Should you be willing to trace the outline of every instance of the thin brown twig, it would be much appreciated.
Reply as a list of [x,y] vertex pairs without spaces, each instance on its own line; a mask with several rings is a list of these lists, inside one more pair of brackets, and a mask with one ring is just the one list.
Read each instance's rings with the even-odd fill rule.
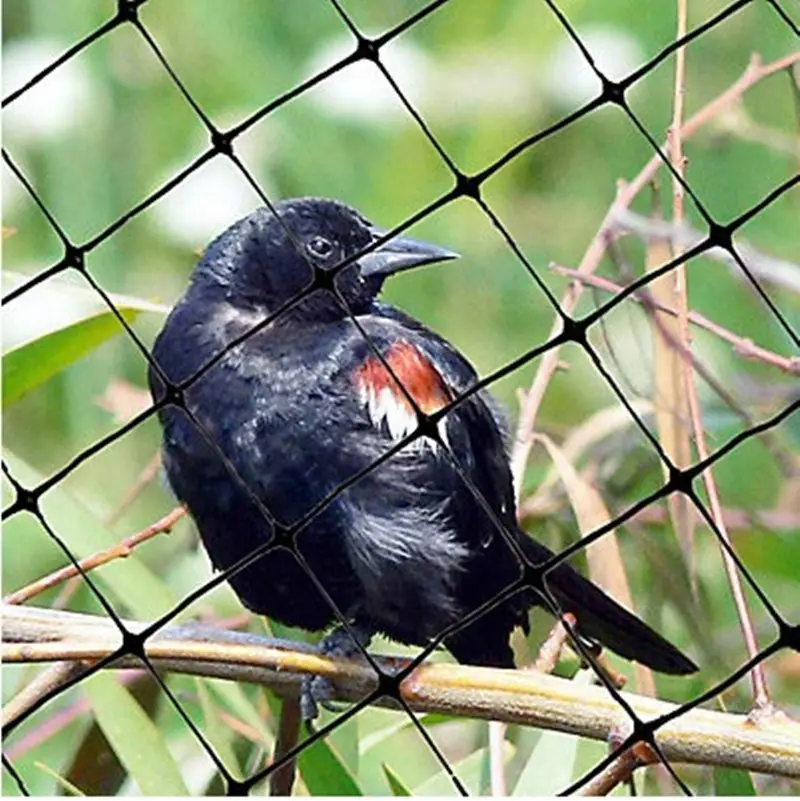
[[86,665],[79,661],[59,661],[51,665],[41,672],[11,699],[2,709],[2,726],[4,727],[12,723],[22,715],[30,708],[44,695],[69,683],[73,678],[86,670]]
[[[685,346],[679,336],[667,328],[664,320],[660,319],[655,310],[677,317],[677,312],[652,293],[647,286],[632,295],[632,299],[642,304],[659,333],[673,350],[683,355],[682,365],[687,358],[693,369],[736,415],[750,428],[755,424],[752,416],[722,384],[695,354]],[[800,373],[800,359],[793,357],[784,357],[757,346],[750,340],[732,333],[721,326],[694,312],[689,312],[689,321],[705,328],[733,345],[733,350],[746,358],[763,362],[789,373]],[[795,475],[797,469],[795,456],[782,446],[772,431],[761,432],[760,437],[775,460],[783,475],[790,477]],[[576,271],[555,266],[556,271],[563,273],[583,282],[608,291],[621,291],[623,286],[596,275],[578,276]]]
[[560,660],[563,650],[569,639],[569,631],[568,626],[574,630],[578,624],[576,617],[571,613],[567,612],[554,624],[540,648],[533,666],[537,670],[542,673],[551,674]]
[[[721,339],[731,344],[735,353],[749,360],[758,361],[791,375],[800,375],[800,357],[781,355],[755,344],[751,339],[734,333],[697,312],[690,311],[687,318],[691,323],[712,333]],[[602,276],[591,274],[582,274],[577,270],[552,263],[551,269],[568,278],[607,292],[616,293],[625,290],[624,286]],[[676,309],[659,300],[643,289],[631,295],[632,300],[675,317],[679,314]]]
[[608,795],[620,784],[630,781],[634,772],[641,764],[634,749],[627,749],[603,771],[584,785],[575,795],[579,796],[588,797]]
[[[668,274],[655,281],[649,289],[652,295],[670,299],[677,305],[677,320],[662,317],[657,311],[650,314],[656,328],[653,339],[656,374],[653,398],[661,446],[672,463],[682,469],[688,468],[692,461],[691,441],[685,424],[688,412],[687,383],[689,376],[686,359],[680,359],[680,352],[684,347],[691,353],[691,332],[688,322],[687,282],[685,265],[681,263]],[[673,221],[679,225],[684,217],[686,162],[683,153],[682,129],[684,121],[686,82],[686,47],[680,45],[675,54],[675,66],[672,121],[667,132],[667,145],[672,170],[672,199]],[[693,600],[698,598],[698,583],[694,527],[690,499],[682,493],[671,493],[666,500],[672,524],[688,566]],[[651,238],[647,245],[646,269],[649,273],[683,252],[676,244],[671,249],[664,239]],[[676,40],[682,40],[687,33],[688,0],[676,0],[677,25]],[[673,786],[665,765],[660,764],[655,771],[661,794],[667,794]],[[664,478],[667,479],[667,465],[663,463]]]
[[505,768],[505,755],[504,751],[505,737],[508,726],[504,721],[489,720],[488,725],[488,739],[490,767],[490,792],[492,797],[503,798],[508,795]]
[[[686,290],[685,266],[681,264],[673,272],[677,304],[684,386],[693,436],[699,459],[704,460],[709,454],[691,355],[691,337]],[[685,47],[679,47],[676,56],[676,72],[673,122],[668,137],[669,152],[674,172],[673,183],[673,223],[680,228],[684,219],[684,192],[682,180],[685,176],[685,161],[683,157],[681,129],[685,86]],[[726,548],[720,542],[720,550],[749,658],[754,658],[759,652],[757,637],[737,566]],[[702,474],[702,479],[709,501],[718,536],[730,547],[732,544],[722,516],[722,506],[712,468],[708,467]],[[770,710],[771,704],[763,665],[757,662],[750,672],[754,707],[758,711]],[[678,37],[685,35],[686,23],[686,0],[678,0]],[[673,244],[673,257],[680,257],[683,251],[679,242]],[[682,469],[688,465],[678,464]]]
[[[753,511],[739,508],[725,508],[722,513],[727,529],[745,532],[757,528],[761,528],[772,531],[792,531],[800,527],[800,514],[790,510],[766,509]],[[567,509],[566,502],[559,507],[555,504],[544,506],[536,499],[529,499],[522,502],[519,511],[522,519],[531,518],[538,519],[554,517],[560,508]],[[658,525],[667,522],[668,516],[663,507],[652,505],[639,510],[626,524],[649,524]],[[695,518],[699,520],[699,513],[694,509]]]
[[185,508],[180,505],[159,520],[104,551],[97,552],[79,561],[80,569],[73,564],[59,569],[7,595],[3,600],[5,604],[21,604],[59,584],[117,559],[128,557],[137,546],[159,534],[168,532],[180,518],[186,514]]
[[[40,723],[30,728],[18,739],[4,747],[4,754],[13,761],[38,748],[44,743],[61,732],[83,715],[91,711],[91,703],[87,697],[81,697],[52,713]],[[120,684],[127,685],[137,680],[141,675],[147,675],[144,669],[131,668],[119,671],[117,677]],[[18,710],[14,716],[20,715]],[[4,715],[9,713],[4,710]]]
[[[298,698],[285,698],[282,703],[278,730],[275,740],[273,752],[273,764],[277,762],[296,746],[299,740],[301,721],[301,708]],[[270,796],[290,796],[296,775],[296,759],[291,759],[269,776]]]
[[[512,471],[518,498],[524,472],[532,444],[532,436],[538,411],[548,385],[558,365],[560,347],[550,348],[542,358],[532,383],[526,395],[516,431],[512,456]],[[681,126],[680,133],[684,140],[689,138],[733,103],[739,100],[751,87],[773,74],[788,69],[800,61],[800,52],[795,52],[767,64],[762,64],[759,55],[753,55],[744,72],[729,88],[697,112]],[[663,164],[660,156],[656,153],[630,183],[620,182],[616,197],[582,259],[577,271],[582,275],[593,273],[602,260],[606,247],[608,229],[619,209],[627,208],[640,191],[650,182]],[[564,313],[571,314],[581,295],[580,283],[572,282],[560,300],[560,307]],[[549,338],[557,336],[560,331],[561,324],[558,318],[550,329]]]
[[[769,254],[755,247],[746,240],[736,235],[731,238],[735,255],[721,246],[706,247],[702,253],[703,257],[718,262],[727,268],[733,277],[742,282],[748,280],[739,263],[744,264],[754,276],[774,286],[780,291],[800,292],[800,266],[795,262]],[[628,209],[619,209],[609,227],[615,239],[623,234],[630,233],[644,239],[654,238],[663,239],[685,250],[707,243],[708,235],[695,228],[684,220],[680,224],[646,217]]]
[[141,493],[157,476],[162,464],[161,454],[159,450],[150,460],[138,476],[134,484],[123,498],[118,504],[106,521],[106,525],[112,525],[119,520],[135,501]]
[[[673,271],[651,283],[650,294],[673,302],[677,309],[676,319],[663,319],[657,311],[650,316],[656,327],[653,339],[655,352],[656,374],[654,401],[661,445],[671,462],[682,470],[688,468],[692,461],[691,442],[687,424],[689,406],[687,394],[687,362],[679,357],[681,349],[691,352],[691,331],[689,327],[686,270],[684,264],[679,264]],[[682,46],[676,50],[673,99],[673,113],[666,140],[672,172],[672,208],[674,224],[680,225],[684,218],[686,162],[683,153],[683,140],[681,130],[683,126],[686,85],[686,48]],[[696,552],[694,545],[695,531],[690,513],[691,499],[680,493],[673,493],[666,499],[671,519],[689,570],[692,595],[696,601],[698,595]],[[671,244],[662,238],[652,237],[648,241],[647,271],[652,271],[674,258],[681,257],[683,250],[679,243]],[[687,33],[688,0],[676,0],[677,25],[676,38],[680,41]],[[663,464],[664,478],[667,479],[667,465]]]
[[[757,637],[737,566],[727,549],[720,544],[720,550],[740,623],[748,658],[754,658],[759,652]],[[711,469],[707,467],[702,473],[702,479],[709,501],[711,516],[715,524],[718,535],[729,547],[733,547],[729,533],[725,525],[720,496]],[[705,461],[709,455],[696,388],[692,379],[689,388],[689,406],[695,444],[699,461]],[[757,663],[750,672],[753,695],[754,710],[758,713],[765,713],[772,709],[763,664]]]

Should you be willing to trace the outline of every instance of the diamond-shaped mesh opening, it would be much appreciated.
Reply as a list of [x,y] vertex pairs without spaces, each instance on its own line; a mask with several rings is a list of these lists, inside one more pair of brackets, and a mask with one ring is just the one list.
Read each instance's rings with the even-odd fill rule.
[[[797,256],[793,203],[796,187],[797,18],[780,0],[737,0],[700,14],[664,7],[639,20],[624,3],[568,11],[555,2],[405,4],[402,9],[334,0],[313,10],[243,2],[221,12],[205,0],[121,0],[105,18],[92,3],[7,2],[4,7],[5,210],[4,517],[4,791],[17,794],[228,794],[306,792],[313,795],[604,792],[633,781],[647,793],[785,793],[800,772],[792,689],[797,670],[796,552]],[[381,304],[352,307],[354,278],[384,241],[365,241],[330,272],[310,263],[304,229],[287,217],[272,233],[306,272],[288,298],[275,292],[276,271],[236,251],[213,264],[232,296],[246,270],[258,292],[243,306],[195,306],[188,317],[201,338],[174,363],[152,354],[153,341],[208,242],[255,207],[302,194],[337,196],[389,231],[447,245],[463,258],[389,281]],[[631,618],[605,620],[597,601],[575,608],[564,575],[569,562],[697,662],[696,676],[662,676],[613,653],[644,647]],[[188,516],[163,481],[157,417],[168,424],[166,454],[191,452],[196,470],[187,480],[165,465]],[[320,357],[303,343],[332,308],[349,339]],[[301,726],[298,692],[312,688],[322,707],[312,727]]]

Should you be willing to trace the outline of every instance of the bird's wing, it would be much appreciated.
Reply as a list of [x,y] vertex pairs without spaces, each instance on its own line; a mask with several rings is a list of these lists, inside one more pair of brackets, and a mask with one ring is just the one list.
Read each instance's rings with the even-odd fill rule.
[[[416,321],[395,309],[383,307],[381,316],[372,316],[366,330],[382,353],[393,375],[389,375],[384,364],[373,355],[366,355],[360,373],[362,400],[375,424],[387,424],[388,430],[399,438],[417,429],[417,416],[408,399],[412,397],[419,410],[429,415],[448,409],[438,424],[441,438],[446,443],[460,483],[479,496],[478,503],[488,508],[508,526],[515,528],[513,488],[506,447],[507,423],[499,406],[486,391],[471,391],[478,379],[473,366],[448,342]],[[399,380],[403,385],[405,392],[396,385]]]

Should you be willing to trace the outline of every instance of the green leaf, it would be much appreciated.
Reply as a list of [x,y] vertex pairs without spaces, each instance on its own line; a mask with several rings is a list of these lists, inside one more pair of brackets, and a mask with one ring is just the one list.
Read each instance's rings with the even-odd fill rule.
[[335,728],[326,739],[334,749],[336,753],[354,777],[360,775],[359,766],[359,724],[360,716],[351,717],[346,723]]
[[206,685],[224,704],[231,713],[258,731],[262,737],[265,749],[269,750],[272,746],[274,738],[255,705],[248,697],[242,686],[237,683],[220,679],[205,679]]
[[136,782],[143,795],[168,796],[185,796],[189,794],[176,763],[171,756],[162,733],[145,713],[129,692],[117,682],[112,673],[100,672],[85,681],[83,685],[92,705],[97,722],[115,753],[130,775]]
[[513,791],[513,796],[553,796],[571,783],[573,779],[577,749],[579,741],[578,736],[552,731],[545,731],[534,749],[530,758],[523,769]]
[[[126,609],[139,619],[147,620],[156,618],[173,608],[176,600],[167,585],[149,569],[135,551],[124,559],[118,559],[94,570],[89,574],[103,593],[114,601],[115,609]],[[41,504],[45,516],[75,557],[79,559],[117,544],[120,538],[112,532],[61,485],[55,485],[43,496]],[[35,487],[43,481],[45,477],[19,457],[6,449],[5,458],[11,473],[24,487]],[[18,526],[22,528],[30,523],[28,516],[16,516],[5,523],[5,534],[10,536]]]
[[[398,771],[405,786],[414,787],[421,784],[441,768],[434,755],[419,734],[409,716],[392,710],[376,708],[365,709],[359,716],[360,732],[370,731],[359,738],[360,746],[359,769],[358,774],[361,787],[366,795],[385,795],[388,791],[384,765],[389,766]],[[452,716],[420,715],[418,721],[431,733],[435,720],[453,721]],[[467,740],[482,726],[482,722],[471,721],[462,723],[464,735]]]
[[[6,347],[3,360],[2,404],[5,409],[124,330],[118,320],[95,291],[62,278],[52,278],[43,285],[38,285],[6,307],[4,325]],[[141,312],[154,312],[162,314],[168,311],[166,307],[128,296],[112,295],[110,298],[126,323],[132,323]],[[24,282],[25,278],[13,273],[3,273],[3,286],[10,289]],[[53,293],[64,301],[57,314],[48,315],[42,312],[40,304],[47,308],[52,305]]]
[[[470,795],[489,795],[489,789],[490,753],[488,747],[483,747],[474,752],[464,759],[451,764],[452,769],[458,777]],[[414,789],[413,794],[424,796],[440,796],[456,794],[456,789],[450,774],[443,769]],[[503,749],[503,764],[505,765],[512,759],[516,748],[506,740]]]
[[[361,755],[367,754],[370,750],[379,746],[402,731],[415,729],[414,724],[407,715],[399,715],[392,711],[387,724],[369,733],[359,737],[359,747]],[[416,718],[427,730],[433,726],[453,722],[453,716],[436,713],[419,713]],[[377,711],[373,708],[372,713]]]
[[222,723],[215,705],[214,699],[207,686],[206,680],[201,678],[195,678],[199,701],[203,714],[204,722],[203,733],[219,758],[234,778],[240,781],[243,777],[233,745],[234,731]]
[[383,772],[392,792],[393,796],[400,797],[412,795],[411,791],[406,786],[394,771],[394,770],[384,763],[382,766]]
[[69,795],[82,797],[86,795],[69,780],[59,775],[57,772],[41,761],[38,761],[34,763],[36,767],[55,780],[58,785]]
[[326,740],[321,739],[301,752],[298,759],[298,767],[303,780],[311,795],[338,796],[359,796],[364,795],[356,779],[335,749]]
[[[576,772],[576,759],[580,738],[574,735],[549,730],[543,732],[521,772],[513,792],[513,796],[553,796],[571,784]],[[574,683],[586,685],[592,683],[594,673],[590,670],[580,670],[573,679]]]
[[[93,316],[9,351],[3,358],[2,379],[2,404],[4,410],[17,402],[24,396],[62,371],[123,330],[111,311]],[[138,312],[123,309],[119,312],[129,324],[136,318]]]
[[732,768],[714,767],[714,791],[717,796],[735,797],[748,796],[754,796],[758,794],[754,785],[751,774],[746,771]]

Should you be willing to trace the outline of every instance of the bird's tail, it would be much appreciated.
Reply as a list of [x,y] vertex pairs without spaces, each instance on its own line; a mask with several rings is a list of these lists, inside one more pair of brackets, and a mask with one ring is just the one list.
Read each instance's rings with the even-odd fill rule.
[[[659,634],[563,561],[547,575],[547,585],[563,612],[572,612],[578,620],[578,630],[582,636],[595,640],[621,656],[641,663],[661,673],[683,675],[695,672],[698,668],[695,664]],[[526,556],[534,563],[541,563],[553,555],[547,548],[523,533],[521,543]]]

